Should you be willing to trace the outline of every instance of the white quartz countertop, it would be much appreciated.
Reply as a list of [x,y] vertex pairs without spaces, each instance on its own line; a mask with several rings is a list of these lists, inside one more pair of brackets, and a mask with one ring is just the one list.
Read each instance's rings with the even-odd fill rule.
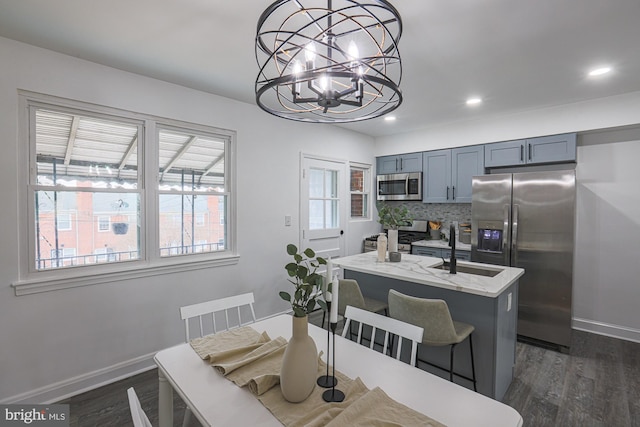
[[[427,247],[442,248],[449,249],[449,242],[444,240],[437,240],[423,240],[412,242],[412,245],[419,246]],[[460,241],[456,241],[456,250],[460,250],[471,251],[471,244],[461,243]]]
[[495,277],[489,277],[459,272],[451,275],[448,271],[432,268],[442,264],[442,259],[417,255],[403,254],[400,262],[377,262],[377,252],[368,252],[355,255],[333,259],[333,265],[349,270],[421,284],[484,296],[493,298],[497,297],[520,277],[524,274],[524,269],[518,268],[470,262],[458,260],[457,266],[471,266],[500,271]]

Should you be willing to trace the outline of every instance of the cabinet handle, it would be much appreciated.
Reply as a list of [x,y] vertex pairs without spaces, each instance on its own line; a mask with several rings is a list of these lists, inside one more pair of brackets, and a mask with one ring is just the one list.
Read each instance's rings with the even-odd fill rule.
[[403,168],[403,160],[404,159],[400,158],[400,169],[402,172]]
[[528,144],[528,160],[532,160],[532,145],[530,144]]
[[524,160],[524,147],[522,144],[520,147],[520,162],[523,162]]
[[446,195],[446,199],[449,200],[449,186],[447,186]]
[[455,186],[453,186],[452,189],[452,200],[455,200]]

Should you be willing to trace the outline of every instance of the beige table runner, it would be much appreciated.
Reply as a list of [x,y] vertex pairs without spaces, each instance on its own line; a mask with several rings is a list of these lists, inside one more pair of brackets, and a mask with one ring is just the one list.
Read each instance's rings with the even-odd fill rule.
[[[282,359],[287,342],[283,337],[271,339],[266,332],[260,333],[248,326],[192,340],[191,345],[201,358],[207,361],[219,372],[239,386],[246,386],[257,396],[260,401],[282,424],[288,427],[306,426],[310,427],[329,426],[339,427],[346,426],[426,426],[440,427],[444,425],[390,398],[379,387],[370,391],[358,377],[354,380],[337,371],[338,387],[346,396],[344,401],[328,403],[323,400],[322,395],[327,389],[316,386],[309,398],[299,403],[291,403],[285,400],[278,385]],[[318,377],[326,373],[326,365],[319,357]]]

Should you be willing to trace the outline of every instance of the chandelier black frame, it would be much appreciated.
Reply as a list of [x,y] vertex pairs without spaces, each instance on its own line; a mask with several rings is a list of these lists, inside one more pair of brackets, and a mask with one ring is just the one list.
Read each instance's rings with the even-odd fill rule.
[[363,2],[348,0],[280,0],[273,3],[263,12],[258,21],[256,39],[256,59],[260,68],[255,84],[256,101],[260,108],[278,117],[305,122],[334,123],[354,122],[379,117],[396,109],[402,103],[402,94],[399,87],[402,74],[402,67],[398,46],[402,30],[402,21],[396,9],[386,0],[370,0]]

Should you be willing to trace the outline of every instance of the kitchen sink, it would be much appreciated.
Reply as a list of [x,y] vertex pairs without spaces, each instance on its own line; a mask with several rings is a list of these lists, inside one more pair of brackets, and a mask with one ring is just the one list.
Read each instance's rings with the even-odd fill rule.
[[[499,274],[503,270],[498,270],[490,269],[479,267],[464,265],[457,264],[456,269],[457,273],[463,273],[476,275],[488,277],[493,277]],[[450,262],[445,262],[438,266],[432,267],[441,270],[449,271],[450,267]]]

